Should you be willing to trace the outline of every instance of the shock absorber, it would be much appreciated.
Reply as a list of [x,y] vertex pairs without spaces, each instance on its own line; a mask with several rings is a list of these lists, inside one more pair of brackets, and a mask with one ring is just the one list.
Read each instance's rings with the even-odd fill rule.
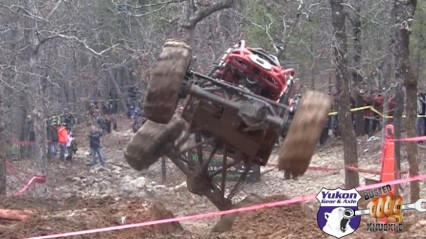
[[[289,101],[289,96],[293,87],[294,83],[294,79],[293,76],[290,75],[287,80],[287,85],[280,98],[279,103],[286,105],[288,105]],[[280,115],[282,115],[284,113],[284,109],[281,108],[279,114]]]

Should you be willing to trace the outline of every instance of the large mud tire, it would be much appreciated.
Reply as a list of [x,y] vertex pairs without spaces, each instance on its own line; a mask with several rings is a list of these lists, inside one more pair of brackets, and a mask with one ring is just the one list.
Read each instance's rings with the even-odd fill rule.
[[146,169],[157,161],[162,156],[166,154],[169,148],[179,137],[186,128],[186,123],[182,118],[175,116],[170,120],[168,124],[159,124],[152,121],[146,121],[129,142],[126,147],[124,155],[127,162],[133,169],[140,170]]
[[279,161],[278,166],[279,170],[285,170],[285,173],[293,178],[304,174],[308,168],[315,150],[316,145],[318,142],[325,125],[331,105],[331,98],[326,94],[310,91],[302,96],[302,98],[283,143],[283,146],[279,155]]
[[189,67],[192,58],[190,46],[183,42],[175,41],[167,41],[163,46],[162,51],[150,72],[150,77],[144,102],[144,114],[148,119],[157,123],[167,124],[175,112],[179,98],[178,99],[184,77]]

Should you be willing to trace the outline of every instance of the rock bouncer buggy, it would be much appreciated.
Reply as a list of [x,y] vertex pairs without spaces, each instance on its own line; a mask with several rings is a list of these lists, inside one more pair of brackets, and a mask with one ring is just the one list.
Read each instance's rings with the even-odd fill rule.
[[[130,141],[125,149],[125,159],[136,170],[146,169],[161,157],[167,156],[187,176],[187,186],[190,192],[206,197],[220,210],[226,210],[234,207],[233,199],[241,188],[250,169],[255,165],[266,165],[273,149],[281,137],[285,137],[279,157],[278,168],[293,177],[303,175],[307,169],[331,107],[331,100],[327,95],[313,91],[305,93],[300,100],[294,115],[288,105],[290,92],[293,84],[294,69],[282,69],[277,58],[261,49],[247,47],[244,40],[228,49],[218,65],[214,66],[210,73],[204,74],[193,71],[190,66],[192,58],[190,46],[183,42],[170,40],[165,43],[159,56],[151,71],[147,92],[144,103],[144,112],[147,120]],[[236,182],[226,182],[226,171],[237,165],[243,165],[244,171]],[[218,155],[222,158],[222,166],[213,172],[208,169],[213,157]],[[177,110],[179,100],[183,101],[183,109]],[[217,180],[218,175],[222,176]]]

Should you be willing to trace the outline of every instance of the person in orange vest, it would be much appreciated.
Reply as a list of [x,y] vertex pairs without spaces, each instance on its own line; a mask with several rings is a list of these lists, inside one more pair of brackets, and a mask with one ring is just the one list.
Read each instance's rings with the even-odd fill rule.
[[66,146],[68,141],[68,132],[65,126],[65,123],[62,123],[60,127],[59,127],[57,131],[58,133],[58,140],[60,151],[60,160],[63,161],[65,160],[65,152],[67,148]]

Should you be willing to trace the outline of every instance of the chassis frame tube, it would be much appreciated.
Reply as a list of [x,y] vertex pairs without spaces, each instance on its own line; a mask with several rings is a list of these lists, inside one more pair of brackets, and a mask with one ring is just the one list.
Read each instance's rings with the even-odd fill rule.
[[274,101],[257,95],[250,92],[244,91],[238,87],[236,86],[231,85],[220,80],[215,79],[210,77],[203,74],[197,73],[199,72],[190,71],[189,74],[191,74],[197,77],[202,78],[209,81],[215,85],[228,88],[241,93],[249,96],[262,101],[265,101],[271,104],[280,108],[286,109],[289,107],[286,105],[284,105]]
[[[217,95],[204,90],[204,89],[196,85],[190,85],[188,91],[189,94],[200,97],[200,98],[204,98],[218,104],[221,104],[227,107],[237,110],[239,110],[240,106],[239,104],[225,99]],[[275,128],[279,129],[282,133],[286,124],[284,119],[280,117],[269,115],[265,116],[265,121],[270,124]]]

